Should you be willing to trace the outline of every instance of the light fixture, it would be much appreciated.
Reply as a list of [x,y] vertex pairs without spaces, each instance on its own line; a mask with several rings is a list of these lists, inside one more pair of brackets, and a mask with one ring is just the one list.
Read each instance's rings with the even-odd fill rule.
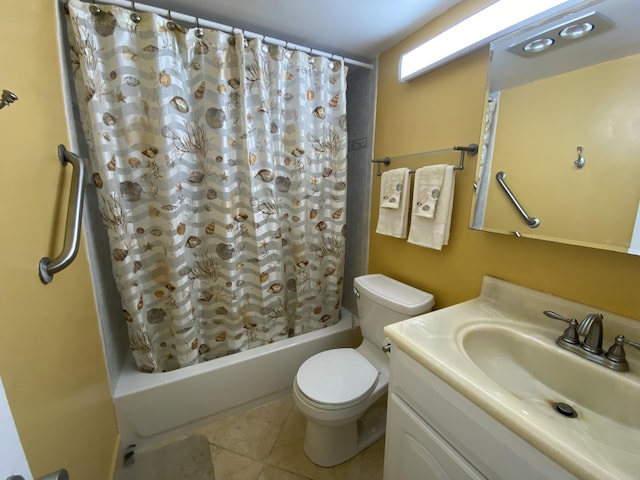
[[399,68],[399,78],[401,82],[405,82],[489,43],[509,29],[539,14],[564,3],[570,0],[540,0],[532,1],[512,0],[499,0],[410,51],[401,56]]
[[588,34],[593,30],[594,26],[592,23],[586,22],[582,22],[567,26],[560,31],[560,36],[564,38],[577,39],[582,37]]
[[523,50],[529,53],[538,53],[545,50],[553,45],[554,40],[550,38],[540,38],[532,41],[524,45]]
[[[543,30],[539,28],[534,31],[528,32],[525,38],[521,37],[506,49],[510,52],[528,59],[542,52],[553,51],[571,45],[578,40],[582,41],[587,35],[591,36],[605,32],[613,28],[612,22],[601,14],[595,11],[588,11],[584,13],[578,13],[579,16],[567,19],[563,18],[550,25],[545,25]],[[548,50],[552,45],[553,49]]]

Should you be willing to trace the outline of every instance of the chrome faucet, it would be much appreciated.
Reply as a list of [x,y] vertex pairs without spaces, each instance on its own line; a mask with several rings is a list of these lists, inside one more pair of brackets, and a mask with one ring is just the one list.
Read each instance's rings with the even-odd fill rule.
[[[549,310],[543,312],[547,317],[568,323],[569,327],[556,340],[557,345],[578,355],[589,360],[605,366],[616,371],[626,371],[630,369],[624,352],[623,345],[629,345],[640,349],[640,343],[633,342],[620,335],[616,338],[615,342],[605,354],[602,347],[603,337],[603,315],[599,313],[592,313],[586,316],[579,324],[575,318],[568,318]],[[581,342],[580,336],[584,337]]]
[[580,323],[577,330],[578,335],[584,336],[583,342],[581,343],[581,347],[588,352],[599,355],[603,353],[602,345],[603,339],[603,315],[599,313],[591,313],[584,318]]

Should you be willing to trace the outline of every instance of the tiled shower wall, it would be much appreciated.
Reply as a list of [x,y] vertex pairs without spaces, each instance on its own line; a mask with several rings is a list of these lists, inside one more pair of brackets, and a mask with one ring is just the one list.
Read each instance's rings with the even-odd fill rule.
[[83,221],[94,289],[94,294],[100,325],[111,391],[113,396],[121,367],[129,351],[129,343],[126,323],[123,317],[120,296],[116,288],[111,266],[109,240],[100,215],[96,190],[92,183],[86,187]]
[[348,151],[347,231],[345,278],[343,298],[343,307],[355,315],[356,311],[355,297],[353,293],[353,278],[367,273],[369,246],[370,207],[374,125],[377,69],[369,70],[359,67],[350,67],[347,82],[347,105],[349,146]]
[[[347,232],[347,241],[343,306],[352,313],[356,313],[355,298],[353,294],[353,277],[367,273],[368,255],[371,167],[375,105],[376,71],[351,66],[348,76],[347,102],[349,143],[348,150]],[[101,329],[111,389],[113,394],[120,369],[128,353],[128,339],[119,298],[112,275],[108,239],[101,221],[95,189],[89,184],[85,196],[85,206],[83,220],[95,293],[95,298],[101,325]],[[77,125],[76,130],[81,133],[82,129]]]

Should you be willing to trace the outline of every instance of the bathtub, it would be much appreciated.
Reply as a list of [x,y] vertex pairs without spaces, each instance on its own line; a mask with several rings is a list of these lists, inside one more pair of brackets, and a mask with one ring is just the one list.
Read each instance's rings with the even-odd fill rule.
[[351,314],[343,309],[341,320],[333,326],[287,339],[271,344],[174,371],[153,374],[138,372],[131,357],[127,359],[119,375],[113,398],[122,448],[135,443],[138,447],[150,446],[190,432],[222,418],[284,396],[291,392],[293,380],[300,365],[312,355],[328,349],[353,346],[353,331]]

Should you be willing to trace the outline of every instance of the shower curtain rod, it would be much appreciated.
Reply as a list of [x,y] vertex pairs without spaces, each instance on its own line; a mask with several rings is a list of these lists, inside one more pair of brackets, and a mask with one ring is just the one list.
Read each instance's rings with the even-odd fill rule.
[[[322,56],[335,60],[341,60],[348,64],[372,70],[374,66],[370,63],[363,62],[327,52],[289,42],[265,35],[234,27],[178,12],[171,10],[140,3],[130,0],[100,0],[98,3],[118,6],[135,10],[155,13],[162,16],[199,26],[221,30],[227,33],[234,33],[240,31],[248,38],[258,38],[269,44],[276,45],[300,51],[314,55]],[[86,3],[95,3],[97,2],[82,0]]]

